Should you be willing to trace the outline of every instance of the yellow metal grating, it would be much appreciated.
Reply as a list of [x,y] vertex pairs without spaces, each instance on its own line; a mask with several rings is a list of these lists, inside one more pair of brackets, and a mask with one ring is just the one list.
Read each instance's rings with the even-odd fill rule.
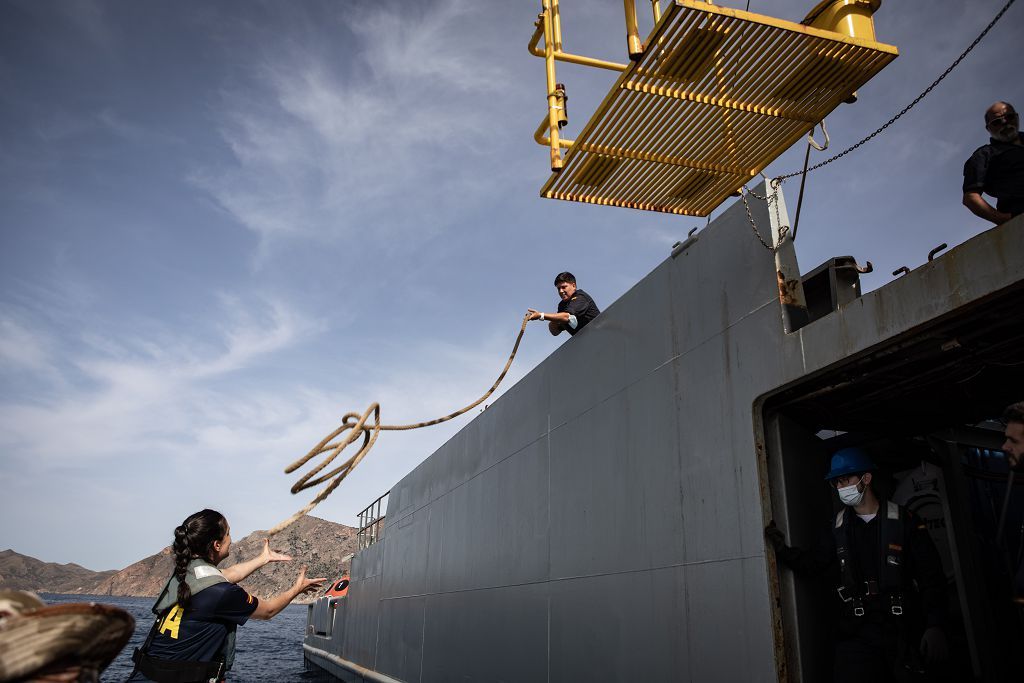
[[899,54],[893,46],[856,39],[768,17],[687,0],[675,0],[652,33],[642,60],[627,67],[569,150],[561,173],[553,173],[540,192],[543,197],[690,215],[705,216],[781,154]]

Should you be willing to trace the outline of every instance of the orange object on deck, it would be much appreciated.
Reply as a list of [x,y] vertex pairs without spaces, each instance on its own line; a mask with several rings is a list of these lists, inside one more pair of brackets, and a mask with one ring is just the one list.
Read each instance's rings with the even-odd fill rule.
[[325,594],[326,596],[337,597],[346,597],[350,581],[348,576],[343,576],[343,577],[331,585]]

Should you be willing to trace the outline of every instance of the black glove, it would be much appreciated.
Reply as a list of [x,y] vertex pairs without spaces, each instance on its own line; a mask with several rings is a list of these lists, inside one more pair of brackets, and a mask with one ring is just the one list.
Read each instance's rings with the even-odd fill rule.
[[765,528],[764,533],[765,537],[768,541],[776,550],[786,545],[784,533],[778,528],[772,519]]
[[933,626],[926,629],[921,639],[920,650],[927,664],[932,665],[943,662],[947,659],[948,655],[947,641],[944,633],[942,629],[936,626]]

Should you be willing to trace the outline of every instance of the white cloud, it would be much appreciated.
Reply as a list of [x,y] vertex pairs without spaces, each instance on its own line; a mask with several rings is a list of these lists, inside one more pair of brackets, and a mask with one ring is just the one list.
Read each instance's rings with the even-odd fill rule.
[[50,375],[53,369],[50,364],[50,354],[48,350],[51,341],[46,335],[33,332],[11,317],[0,317],[0,363],[17,370],[28,370]]
[[[473,21],[484,18],[476,4],[465,0],[446,0],[429,10],[418,13],[405,6],[387,11],[364,8],[365,14],[356,13],[351,27],[369,44],[378,46],[368,60],[371,68],[382,82],[392,81],[423,90],[432,90],[439,82],[445,87],[469,93],[485,93],[495,91],[503,73],[493,65],[476,59],[482,47],[480,37],[487,31],[487,23]],[[474,27],[472,32],[457,30],[468,25]]]
[[236,163],[198,171],[192,178],[245,227],[259,234],[264,257],[271,241],[288,236],[323,240],[393,238],[405,235],[429,236],[459,208],[487,196],[482,186],[503,182],[499,173],[479,174],[477,161],[487,155],[489,127],[500,105],[491,97],[506,80],[500,69],[478,58],[486,48],[486,34],[466,28],[479,9],[469,3],[451,1],[429,8],[369,6],[346,13],[347,23],[359,44],[347,52],[358,56],[355,61],[338,62],[338,56],[322,46],[293,44],[256,68],[258,88],[225,90],[221,132]]
[[255,359],[287,347],[295,341],[323,328],[323,324],[305,318],[280,301],[266,301],[265,320],[256,319],[249,309],[242,305],[237,298],[224,296],[222,301],[232,323],[220,331],[226,347],[226,352],[214,358],[192,363],[186,370],[192,377],[199,378],[221,375],[247,366]]
[[94,115],[95,120],[103,129],[119,139],[131,144],[141,147],[153,147],[161,145],[170,145],[183,146],[184,140],[158,127],[144,125],[132,119],[124,113],[106,106]]
[[[156,338],[118,336],[94,331],[83,337],[86,344],[48,353],[23,351],[16,359],[42,377],[61,376],[66,386],[57,398],[7,404],[0,412],[0,425],[7,445],[17,444],[21,457],[49,467],[69,460],[115,458],[142,451],[167,454],[178,452],[181,445],[197,441],[207,429],[215,433],[218,422],[238,413],[231,407],[239,403],[248,408],[254,436],[281,421],[275,416],[295,411],[284,400],[272,401],[272,388],[252,401],[232,384],[232,372],[252,368],[305,339],[319,327],[278,302],[265,302],[256,307],[225,298],[222,327],[214,331],[214,344],[207,342],[199,330]],[[43,337],[40,333],[7,323],[2,348],[13,354],[18,347],[39,348],[22,342]],[[85,381],[70,382],[67,365],[77,370]],[[255,436],[239,448],[253,447]]]
[[[297,475],[283,476],[283,469],[340,424],[344,412],[363,412],[372,401],[380,402],[385,423],[404,423],[439,417],[474,400],[490,385],[505,360],[512,340],[505,325],[472,347],[425,338],[411,354],[400,339],[377,345],[374,353],[355,360],[339,359],[337,365],[352,370],[342,382],[328,366],[314,388],[289,379],[261,378],[268,370],[302,350],[297,347],[323,329],[276,302],[248,303],[223,296],[223,324],[211,331],[204,326],[174,335],[168,332],[130,337],[93,332],[87,345],[55,349],[33,361],[60,372],[53,359],[63,355],[88,381],[70,386],[55,399],[0,404],[0,450],[10,454],[0,465],[3,479],[37,481],[44,477],[65,482],[51,492],[30,488],[12,490],[3,505],[8,512],[29,505],[80,510],[73,525],[63,514],[48,514],[62,530],[114,519],[118,529],[133,529],[155,552],[163,542],[165,527],[198,506],[215,506],[229,514],[240,535],[258,528],[268,528],[304,505],[317,492],[287,493]],[[476,410],[449,423],[413,432],[384,432],[371,454],[317,514],[352,524],[356,513],[472,419]],[[72,559],[97,566],[123,566],[145,554],[136,546],[113,549],[99,561],[70,539],[63,545],[79,554],[55,555],[55,549],[37,550],[31,538],[20,539],[18,531],[6,543],[49,559]],[[525,349],[499,391],[507,389],[535,363],[538,351]],[[145,509],[147,490],[163,502],[155,509]],[[38,339],[40,333],[21,325],[22,333]]]
[[[276,479],[286,464],[305,452],[340,423],[344,412],[362,412],[373,400],[381,403],[384,422],[405,423],[438,417],[473,401],[490,385],[505,359],[511,342],[506,329],[470,349],[458,344],[424,339],[412,354],[398,340],[379,345],[372,356],[337,361],[348,372],[346,384],[324,380],[312,388],[286,377],[259,378],[280,359],[302,354],[297,346],[325,331],[325,327],[275,300],[244,303],[236,297],[221,296],[221,324],[176,332],[160,328],[148,334],[125,335],[91,329],[66,344],[10,317],[0,320],[2,358],[40,380],[59,381],[64,388],[51,398],[38,393],[27,400],[8,399],[0,408],[0,449],[15,455],[4,466],[44,474],[70,467],[149,469],[162,462],[170,472],[214,462],[244,464],[276,476],[271,482],[252,483],[253,487],[284,494],[293,479]],[[413,438],[388,435],[375,454],[401,453],[405,468],[411,468],[472,416]],[[500,389],[507,389],[536,361],[524,352]],[[278,505],[297,507],[295,500],[274,494]],[[385,470],[394,478],[393,454]]]

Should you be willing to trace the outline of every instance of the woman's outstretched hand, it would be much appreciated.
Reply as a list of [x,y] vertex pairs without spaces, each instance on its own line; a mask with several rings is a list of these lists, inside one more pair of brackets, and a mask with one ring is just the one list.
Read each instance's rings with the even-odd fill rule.
[[269,539],[264,539],[262,551],[256,556],[249,560],[232,565],[221,570],[222,575],[229,581],[235,583],[241,582],[255,571],[271,562],[281,562],[293,560],[291,556],[270,549]]
[[270,548],[270,541],[268,537],[267,539],[264,539],[264,546],[260,558],[263,563],[289,561],[293,559],[291,556],[275,551]]
[[297,590],[297,595],[301,594],[314,592],[320,588],[327,581],[327,577],[313,578],[306,578],[306,572],[307,568],[304,564],[300,570],[299,574],[294,585],[294,589]]
[[294,584],[288,589],[272,597],[260,600],[251,617],[258,620],[268,620],[277,614],[300,595],[307,593],[314,592],[322,586],[327,580],[326,578],[306,578],[307,567],[303,565]]

